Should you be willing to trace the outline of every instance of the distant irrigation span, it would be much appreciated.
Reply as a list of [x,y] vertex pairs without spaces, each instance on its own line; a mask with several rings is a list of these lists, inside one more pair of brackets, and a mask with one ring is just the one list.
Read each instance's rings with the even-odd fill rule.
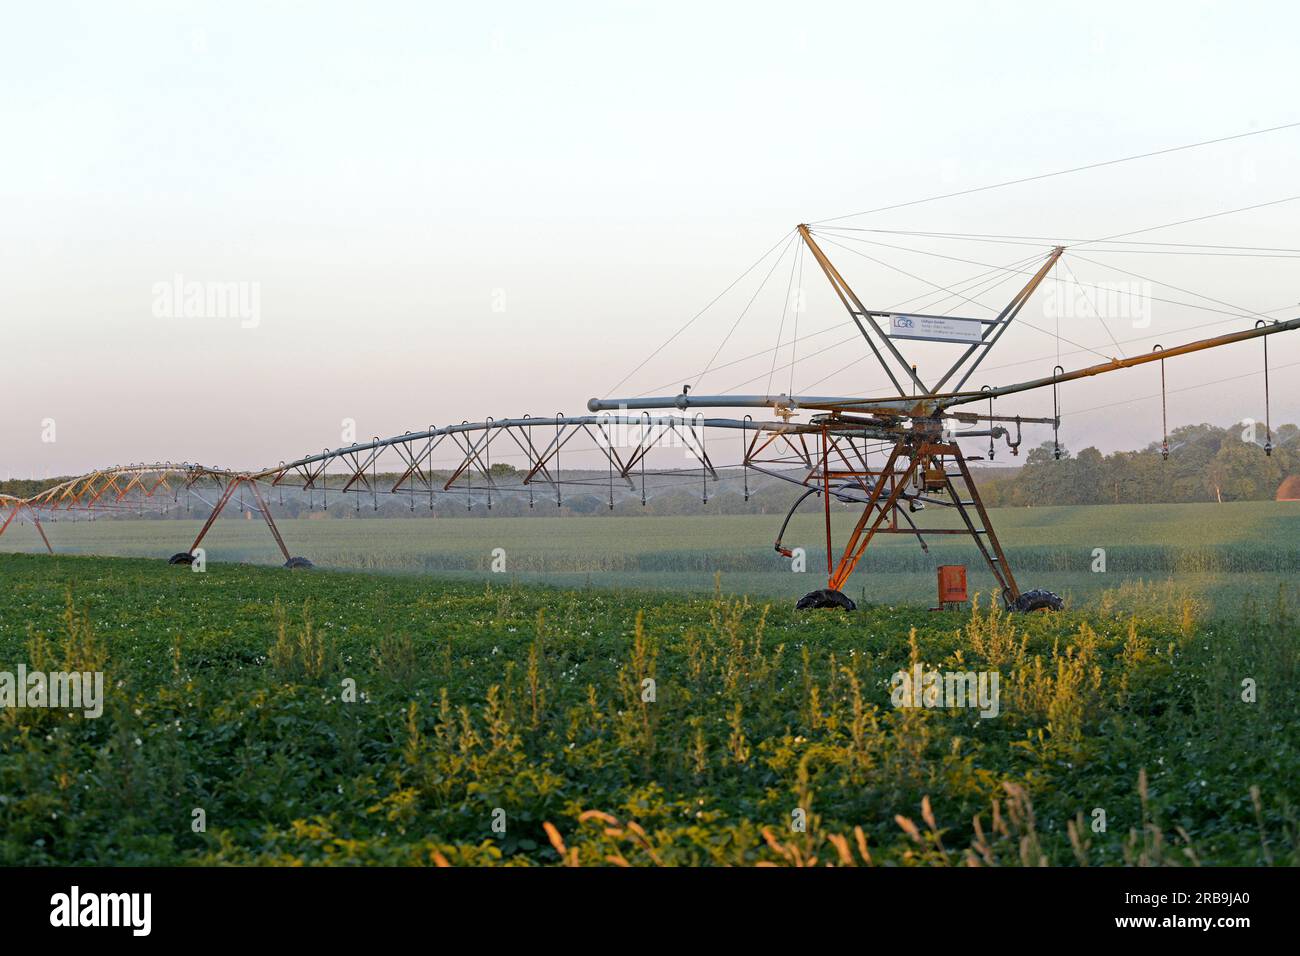
[[[291,554],[275,522],[268,501],[275,489],[293,488],[308,496],[309,507],[327,508],[331,500],[378,501],[393,497],[434,506],[435,499],[451,497],[491,510],[494,498],[510,495],[527,497],[530,505],[563,505],[566,493],[603,494],[613,509],[616,495],[639,495],[643,504],[660,489],[697,486],[704,501],[729,469],[737,469],[747,499],[751,472],[798,484],[817,467],[816,426],[782,421],[642,415],[525,416],[437,426],[335,448],[250,472],[186,462],[117,465],[72,478],[26,498],[0,494],[0,535],[20,515],[31,521],[52,554],[53,550],[40,519],[50,515],[163,513],[198,502],[208,515],[188,550],[172,556],[173,563],[187,563],[229,503],[244,489],[250,496],[249,508],[264,519],[288,565],[305,568],[310,562]],[[846,436],[844,448],[865,459],[866,449],[856,436]]]

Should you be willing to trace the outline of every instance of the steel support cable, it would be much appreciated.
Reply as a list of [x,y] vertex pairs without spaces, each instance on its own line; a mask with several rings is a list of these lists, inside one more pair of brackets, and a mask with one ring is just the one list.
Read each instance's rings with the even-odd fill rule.
[[1300,127],[1300,121],[1276,126],[1153,151],[1020,178],[889,205],[820,220],[820,224],[943,200],[1065,175],[1188,150],[1254,136]]
[[[1108,359],[1112,357],[1104,354],[1104,353],[1069,339],[1061,339],[1080,349],[1091,352],[1099,357]],[[1017,318],[1017,320],[1020,325],[1034,330],[1054,338],[1058,337],[1052,332],[1035,325],[1025,320]],[[870,259],[872,258],[856,250],[837,242],[833,239],[827,238],[828,242],[854,254]],[[1027,272],[1020,272],[1017,274],[1026,275],[1033,275],[1033,273]],[[982,307],[997,311],[988,306],[984,306],[981,302]],[[870,240],[855,240],[863,242],[870,242]],[[906,251],[912,251],[921,252],[921,250],[905,250]],[[953,257],[941,256],[943,258],[951,258]],[[872,243],[874,244],[887,245],[880,243]],[[924,254],[937,255],[930,253],[922,253]],[[1065,281],[1058,278],[1057,281]],[[1054,278],[1050,276],[1047,278]]]
[[[980,273],[957,281],[953,285],[979,284],[985,277],[1008,271],[1040,258],[1036,255],[1017,260],[1006,266],[991,267]],[[852,320],[846,320],[797,338],[791,341],[793,356],[793,347],[796,342],[805,342],[821,335],[849,326],[856,328]],[[769,353],[772,349],[763,349],[743,357],[714,367],[712,371],[719,371],[763,356]],[[921,299],[934,295],[932,290],[899,301],[885,308],[895,310]],[[676,387],[681,379],[675,379],[654,389],[641,393],[634,397],[661,394],[667,389]],[[800,250],[800,288],[802,288],[802,261],[803,249],[801,245]],[[851,338],[837,342],[836,347],[859,337],[856,335]],[[952,296],[945,295],[935,300],[936,304],[945,301]],[[1005,281],[1018,273],[1012,272],[997,281]],[[793,368],[793,363],[778,369]],[[936,305],[926,305],[921,308],[932,308]],[[791,378],[791,390],[793,387],[793,372]],[[748,381],[755,381],[760,376]]]
[[[794,370],[794,365],[797,360],[797,352],[799,316],[801,309],[797,309],[795,315],[795,325],[794,330],[795,334],[791,342],[790,379],[787,394],[793,394]],[[802,276],[805,246],[801,243],[798,253],[798,268],[799,276],[798,283],[799,305],[803,306],[806,301],[803,290]]]
[[[991,273],[981,274],[988,277],[972,283],[962,291],[978,296],[987,294],[1000,285],[1016,277],[1017,273],[1011,270],[1020,268],[1041,259],[1041,254],[1035,254],[1019,260]],[[957,304],[946,306],[942,304],[954,296],[946,294],[937,298],[933,302],[921,304],[915,311],[928,311],[942,307],[945,315],[955,308]],[[987,286],[979,291],[974,290],[979,286]],[[890,312],[898,306],[890,306]],[[959,282],[954,284],[960,286],[965,283]],[[935,295],[932,292],[925,295]]]
[[692,387],[697,387],[702,379],[711,369],[713,363],[724,348],[763,290],[777,267],[791,246],[796,241],[797,237],[792,235],[786,246],[773,263],[756,290],[742,310],[704,369],[696,378]]
[[[787,291],[782,307],[781,318],[778,330],[776,345],[772,350],[772,360],[765,394],[771,394],[771,384],[775,371],[777,359],[782,343],[785,322],[790,303],[791,294],[794,289],[794,280],[800,257],[800,249],[796,248],[795,253],[792,257],[790,275],[787,285]],[[797,325],[794,333],[797,335]]]
[[[1036,364],[1052,356],[1041,356],[1002,364],[997,366],[985,367],[985,371],[1005,370],[1028,364]],[[1211,322],[1180,328],[1179,332],[1188,332],[1217,327],[1232,323],[1234,319],[1223,319]],[[1158,333],[1150,335],[1121,340],[1121,344],[1130,345],[1158,337]],[[1081,349],[1076,351],[1060,353],[1057,358],[1082,354],[1091,350]],[[1267,315],[1274,312],[1297,308],[1295,306],[1287,306],[1258,314]]]
[[[1169,394],[1178,394],[1184,392],[1229,383],[1258,375],[1262,372],[1249,372],[1238,375],[1168,390]],[[1127,406],[1139,401],[1146,401],[1161,398],[1161,393],[1152,394],[1077,410],[1069,414],[1076,415],[1113,408]],[[1281,369],[1300,367],[1300,361],[1277,366]]]
[[[1054,317],[1055,321],[1055,335],[1054,342],[1057,367],[1060,367],[1061,356],[1060,309],[1058,308]],[[1059,290],[1059,285],[1053,288]],[[1075,278],[1073,272],[1070,277]],[[1077,277],[1075,281],[1077,286]],[[1063,257],[1058,257],[1058,260]]]
[[[834,227],[819,227],[816,234],[824,236],[834,236],[841,239],[862,239],[857,233],[897,235],[904,238],[927,239],[954,239],[959,238],[918,232],[892,230],[842,229]],[[994,245],[1002,245],[1033,248],[1045,253],[1056,247],[1043,242],[1024,242],[994,239],[964,239],[963,241]]]
[[[796,361],[804,362],[853,342],[860,341],[860,334],[855,330],[854,334],[807,355]],[[761,374],[729,388],[723,394],[735,392],[746,385],[753,383],[763,376]],[[855,362],[871,357],[870,353],[864,353]],[[791,368],[797,363],[790,363]],[[783,365],[780,370],[786,370]]]
[[[1189,224],[1245,211],[1273,206],[1300,199],[1300,196],[1293,196],[1254,205],[1188,219],[1130,231],[1088,241],[1071,247],[1072,251],[1082,246],[1086,246],[1092,243],[1113,242],[1131,236],[1170,227]],[[1250,312],[1234,304],[1221,300],[1117,267],[1079,256],[1080,260],[1149,282],[1241,311]],[[1162,458],[1167,461],[1169,453],[1168,442],[1165,364],[1163,358],[1160,362],[1161,378],[1162,423]],[[1267,351],[1267,338],[1264,339],[1265,359],[1266,419],[1269,415],[1267,392],[1268,388]],[[1271,437],[1266,437],[1265,453],[1271,456]],[[1076,285],[1082,286],[1066,264]],[[1161,346],[1157,344],[1153,350],[1162,350]],[[1257,328],[1262,324],[1262,320],[1256,323]],[[1187,304],[1193,307],[1199,307],[1192,304]],[[1270,428],[1266,421],[1266,429]]]
[[[852,241],[885,247],[943,259],[981,266],[989,267],[989,264],[960,257],[956,257],[914,248],[894,245],[855,237],[839,237]],[[1255,318],[1257,313],[1241,314],[1194,303],[1151,296],[1150,300],[1224,315],[1230,315],[1240,318]],[[1047,278],[1057,282],[1069,281],[1059,277],[1050,276]],[[1033,275],[1029,272],[1020,271],[1020,275]],[[850,249],[846,245],[840,248]],[[1082,261],[1085,257],[1079,257]]]
[[607,393],[613,394],[626,382],[659,354],[698,319],[729,292],[765,260],[796,231],[792,229],[785,234],[770,248],[698,312],[693,316],[639,364],[613,386]]
[[1293,260],[1300,259],[1300,254],[1269,254],[1247,253],[1211,252],[1181,252],[1173,250],[1143,249],[1109,249],[1102,248],[1087,250],[1092,254],[1124,255],[1129,254],[1151,254],[1214,257],[1258,259],[1274,259]]
[[1075,255],[1079,260],[1119,273],[1186,294],[1189,294],[1213,303],[1231,308],[1247,314],[1242,317],[1262,317],[1264,313],[1258,313],[1240,306],[1188,289],[1174,285],[1106,263],[1102,263],[1074,253],[1071,246],[1071,255]]
[[[854,327],[852,320],[846,320],[813,332],[808,333],[791,341],[792,347],[796,341],[808,341],[822,335],[848,327]],[[764,349],[723,364],[715,366],[711,371],[718,372],[767,355],[774,349]],[[697,372],[690,375],[680,377],[657,387],[638,394],[632,397],[641,397],[664,394],[665,391],[679,386],[683,378],[688,379],[694,378]],[[778,366],[778,370],[784,370],[788,365]],[[855,331],[854,339],[860,337]],[[847,340],[840,340],[837,345]],[[755,380],[762,377],[761,373]]]
[[948,294],[980,307],[996,313],[997,309],[969,298],[942,285],[913,274],[903,269],[836,242],[834,237],[821,235],[822,238],[834,245],[858,255],[863,258],[889,269],[916,281],[922,282]]
[[1223,244],[1166,242],[1135,240],[1091,239],[1076,237],[1053,237],[1006,234],[983,234],[871,228],[839,227],[819,227],[824,230],[839,232],[857,232],[925,238],[935,238],[1051,248],[1056,245],[1087,244],[1104,244],[1167,247],[1159,249],[1135,249],[1091,250],[1094,254],[1098,252],[1189,255],[1216,254],[1212,252],[1202,253],[1197,250],[1231,250],[1246,253],[1280,253],[1297,254],[1279,256],[1263,255],[1259,258],[1294,258],[1300,256],[1300,248],[1280,247],[1246,246]]
[[836,370],[824,376],[808,386],[808,389],[814,388],[821,384],[858,365],[870,356],[863,354]]
[[[1081,284],[1063,255],[1060,261],[1076,285],[1080,286],[1087,301],[1094,314],[1106,332],[1112,343],[1118,351],[1121,357],[1125,357],[1121,346],[1106,322],[1100,311],[1085,288]],[[1059,363],[1060,356],[1058,340],[1058,347],[1057,358]],[[1059,334],[1059,314],[1058,316],[1058,336]]]
[[1295,195],[1237,208],[1143,228],[1107,236],[1077,244],[1073,247],[1086,246],[1094,242],[1112,241],[1135,235],[1143,234],[1153,231],[1205,221],[1247,211],[1265,208],[1300,200],[1300,195]]

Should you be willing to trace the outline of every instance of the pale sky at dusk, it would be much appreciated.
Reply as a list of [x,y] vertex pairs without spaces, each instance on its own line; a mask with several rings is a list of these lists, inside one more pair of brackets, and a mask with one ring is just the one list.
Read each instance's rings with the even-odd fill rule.
[[[359,4],[223,3],[30,4],[10,10],[0,41],[0,102],[6,126],[0,165],[0,313],[4,324],[0,477],[63,474],[126,461],[186,460],[240,468],[264,465],[338,444],[344,417],[365,437],[490,416],[581,414],[589,397],[677,390],[716,358],[700,392],[788,390],[791,316],[781,314],[794,263],[788,254],[738,325],[764,265],[613,394],[610,389],[796,224],[1300,120],[1291,68],[1300,12],[1232,3],[1042,5],[803,3]],[[1025,257],[1058,242],[1094,239],[1300,195],[1300,127],[1057,178],[828,223],[837,227],[1042,237],[1037,246],[872,233],[838,233],[847,249],[824,245],[869,307],[883,308]],[[1147,318],[1060,315],[1060,335],[1106,356],[1137,353],[1300,313],[1300,253],[1186,255],[1167,245],[1124,256],[1096,244],[1064,259],[1080,283],[1134,282],[1147,291]],[[1064,443],[1109,451],[1159,440],[1158,371],[1151,365],[1064,389]],[[1262,417],[1261,346],[1250,343],[1168,364],[1171,424]],[[1300,200],[1132,237],[1143,241],[1298,249]],[[849,327],[801,341],[795,357],[849,339],[794,366],[794,389],[839,395],[880,393],[884,380]],[[1058,356],[1046,285],[1022,318],[994,352],[974,387],[1049,375]],[[258,319],[156,315],[156,285],[184,281],[244,283],[258,291]],[[1300,421],[1300,333],[1270,337],[1274,423]],[[800,336],[843,325],[848,317],[805,257]],[[957,346],[903,348],[926,372]],[[1061,343],[1066,369],[1102,360],[1094,353]],[[1003,409],[1050,415],[1049,393]],[[1016,291],[1010,281],[978,299],[995,310]],[[955,315],[990,316],[971,303],[947,303]],[[56,422],[57,441],[41,441],[45,419]]]

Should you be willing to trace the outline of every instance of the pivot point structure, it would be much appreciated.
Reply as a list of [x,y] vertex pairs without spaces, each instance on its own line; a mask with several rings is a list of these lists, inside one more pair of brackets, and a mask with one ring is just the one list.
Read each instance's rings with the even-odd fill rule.
[[[1010,610],[1024,611],[1061,609],[1062,599],[1047,589],[1021,589],[980,496],[976,483],[956,436],[1005,441],[1016,454],[1024,424],[1048,424],[1059,430],[1059,414],[1049,418],[994,415],[992,400],[1210,348],[1299,328],[1300,320],[1256,325],[1253,329],[1068,372],[1058,366],[1052,376],[1005,386],[966,390],[967,382],[995,347],[1065,250],[1055,246],[994,319],[965,320],[981,324],[980,334],[933,383],[924,382],[880,322],[898,313],[869,310],[818,244],[807,224],[796,229],[896,392],[880,397],[731,395],[701,396],[684,391],[676,396],[592,399],[588,409],[652,409],[769,408],[786,424],[756,435],[743,464],[804,486],[781,527],[774,548],[789,557],[781,538],[795,509],[807,496],[818,495],[823,504],[827,566],[827,587],[809,592],[797,607],[853,609],[854,603],[844,592],[845,584],[878,534],[912,535],[927,552],[927,535],[968,535],[995,581],[1002,602]],[[831,499],[861,505],[863,510],[836,556],[830,509]],[[921,528],[915,515],[928,505],[955,510],[958,528]],[[870,466],[865,448],[872,442],[887,446],[887,459],[878,467]],[[807,468],[801,475],[776,468],[793,458]],[[813,413],[807,423],[791,424],[791,418],[800,411]],[[969,406],[988,402],[986,415],[966,410]],[[773,457],[773,449],[783,444],[788,455]]]

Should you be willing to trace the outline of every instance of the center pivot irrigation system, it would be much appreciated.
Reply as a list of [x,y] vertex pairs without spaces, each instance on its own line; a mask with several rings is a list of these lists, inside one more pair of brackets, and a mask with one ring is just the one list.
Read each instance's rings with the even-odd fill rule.
[[[1064,383],[1300,328],[1300,319],[1257,322],[1252,328],[1078,369],[1005,386],[966,390],[967,384],[1061,257],[1065,247],[1053,246],[1020,289],[994,317],[974,319],[868,309],[821,248],[808,226],[799,225],[796,234],[821,269],[894,391],[879,397],[799,395],[696,395],[686,386],[675,396],[591,399],[588,415],[491,419],[429,428],[322,452],[252,472],[170,463],[115,467],[80,476],[25,499],[0,495],[0,535],[19,514],[29,517],[49,549],[40,514],[167,509],[200,501],[209,514],[190,547],[170,558],[174,564],[190,564],[218,516],[235,500],[264,519],[289,567],[311,567],[311,561],[291,555],[271,515],[267,498],[292,487],[314,507],[342,499],[378,501],[380,494],[433,508],[435,496],[459,495],[470,509],[506,494],[526,496],[530,506],[562,502],[565,488],[606,493],[612,510],[617,496],[646,497],[665,480],[697,482],[707,502],[710,484],[730,479],[749,498],[751,475],[791,483],[800,489],[776,536],[775,551],[793,556],[782,540],[796,508],[811,495],[821,499],[827,558],[827,586],[803,596],[798,608],[855,608],[843,589],[877,534],[912,535],[926,552],[929,535],[969,535],[993,576],[1005,607],[1019,611],[1060,608],[1062,599],[1048,590],[1021,590],[990,520],[967,462],[982,458],[964,453],[957,439],[988,439],[990,458],[999,440],[1017,454],[1025,424],[1060,426],[1058,387]],[[919,339],[965,345],[955,362],[928,385],[898,349],[896,339]],[[1046,388],[1053,389],[1053,418],[993,414],[995,399]],[[836,556],[832,534],[831,499],[863,508]],[[652,450],[667,445],[684,450],[689,468],[648,468]],[[955,510],[957,527],[921,527],[920,515],[927,505]],[[704,417],[708,409],[766,409],[772,419]],[[594,454],[599,465],[563,468],[563,462]],[[735,465],[717,464],[728,448],[739,452]],[[523,466],[500,467],[503,454]]]

